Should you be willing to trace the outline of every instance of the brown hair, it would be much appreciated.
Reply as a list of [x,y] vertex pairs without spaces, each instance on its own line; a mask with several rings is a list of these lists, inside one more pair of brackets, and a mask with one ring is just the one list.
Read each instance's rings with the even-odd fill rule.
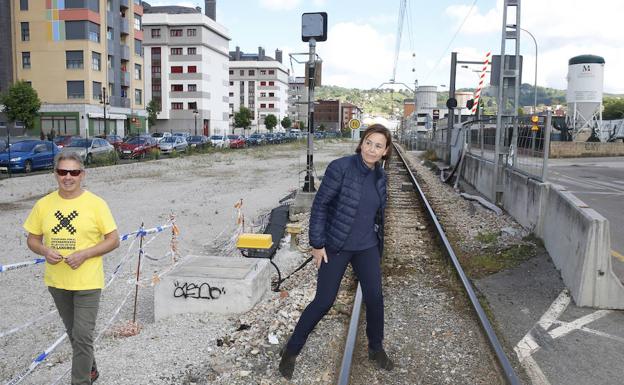
[[387,153],[381,158],[387,161],[390,159],[392,152],[392,136],[389,130],[384,126],[380,124],[373,124],[366,129],[360,139],[360,141],[355,151],[355,152],[359,154],[361,153],[361,149],[363,142],[366,138],[372,134],[377,133],[384,135],[386,139],[386,145]]

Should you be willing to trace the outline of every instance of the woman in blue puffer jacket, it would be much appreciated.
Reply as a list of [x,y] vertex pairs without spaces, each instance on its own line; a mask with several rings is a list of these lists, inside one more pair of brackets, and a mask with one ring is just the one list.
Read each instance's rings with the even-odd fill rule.
[[328,166],[312,206],[309,229],[309,242],[312,247],[311,253],[318,270],[317,286],[315,298],[304,310],[291,337],[281,352],[280,373],[288,379],[292,378],[296,357],[303,347],[310,333],[334,303],[346,267],[350,262],[362,288],[363,298],[366,305],[366,315],[369,358],[380,368],[391,370],[393,365],[383,348],[384,310],[381,280],[381,258],[383,247],[383,226],[384,210],[387,198],[386,189],[387,178],[380,161],[389,159],[392,149],[390,131],[385,127],[375,123],[364,132],[354,155],[348,156],[332,161]]

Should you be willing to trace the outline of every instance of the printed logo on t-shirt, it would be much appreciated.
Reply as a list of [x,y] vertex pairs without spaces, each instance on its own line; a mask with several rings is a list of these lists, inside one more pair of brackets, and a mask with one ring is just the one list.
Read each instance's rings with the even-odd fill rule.
[[[55,235],[59,234],[64,228],[70,235],[74,236],[77,231],[71,222],[78,216],[78,212],[74,210],[66,216],[61,212],[62,211],[57,210],[54,215],[59,222],[50,231]],[[51,247],[57,250],[76,250],[76,239],[73,237],[69,238],[52,236],[50,240]]]

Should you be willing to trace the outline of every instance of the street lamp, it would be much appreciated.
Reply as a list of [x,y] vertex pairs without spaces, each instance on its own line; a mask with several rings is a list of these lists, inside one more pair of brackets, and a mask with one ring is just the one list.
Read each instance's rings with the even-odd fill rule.
[[199,112],[196,108],[195,110],[193,110],[194,117],[195,123],[194,127],[195,129],[195,134],[193,135],[197,136],[197,119]]
[[532,38],[535,45],[535,65],[534,86],[534,100],[533,111],[534,115],[536,113],[537,97],[537,77],[538,55],[538,46],[535,38],[533,34],[527,30],[523,28],[519,28],[528,34]]
[[[106,109],[106,105],[110,103],[106,94],[106,87],[102,87],[102,92],[100,96],[100,103],[103,104],[103,109],[104,129],[104,133],[105,137],[108,133],[107,132],[107,126]],[[85,137],[86,139],[88,136],[88,128],[87,126]]]

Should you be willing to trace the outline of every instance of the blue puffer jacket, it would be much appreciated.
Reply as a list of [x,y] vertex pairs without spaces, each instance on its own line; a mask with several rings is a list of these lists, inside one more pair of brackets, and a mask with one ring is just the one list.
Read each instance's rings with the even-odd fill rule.
[[[369,171],[359,153],[332,161],[327,167],[320,187],[316,194],[312,207],[309,228],[309,242],[311,246],[317,249],[328,247],[336,251],[341,250],[350,233],[357,210],[359,206],[364,178]],[[378,163],[374,171],[377,176],[376,185],[381,201],[381,206],[377,213],[376,220],[380,251],[383,247],[383,236],[384,212],[387,198],[386,183],[387,179],[384,171]]]

